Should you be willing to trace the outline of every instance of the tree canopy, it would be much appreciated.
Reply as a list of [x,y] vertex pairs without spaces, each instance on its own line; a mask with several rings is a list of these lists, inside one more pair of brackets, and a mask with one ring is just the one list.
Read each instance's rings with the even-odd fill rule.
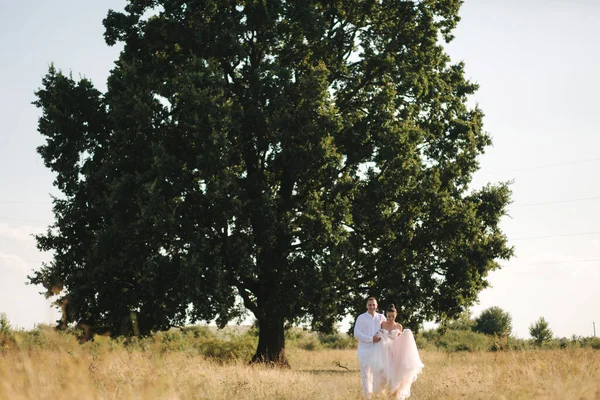
[[329,331],[345,314],[363,311],[367,295],[376,295],[380,303],[395,302],[403,325],[417,328],[423,320],[451,318],[473,303],[487,283],[486,274],[513,253],[498,225],[511,198],[507,182],[472,190],[468,187],[481,155],[492,140],[482,127],[483,111],[466,103],[478,86],[465,78],[464,64],[451,62],[443,47],[459,19],[460,0],[381,1],[183,0],[130,0],[122,13],[111,10],[104,21],[106,44],[125,44],[108,79],[106,93],[99,92],[88,79],[75,80],[51,66],[35,103],[42,111],[38,129],[47,142],[38,149],[47,167],[53,170],[62,196],[54,200],[55,223],[38,240],[39,249],[54,251],[54,259],[30,276],[31,283],[42,284],[64,309],[64,323],[77,323],[114,334],[140,334],[190,322],[216,319],[221,326],[248,310],[257,318],[260,331],[255,361],[284,362],[284,324],[304,322],[321,331]]

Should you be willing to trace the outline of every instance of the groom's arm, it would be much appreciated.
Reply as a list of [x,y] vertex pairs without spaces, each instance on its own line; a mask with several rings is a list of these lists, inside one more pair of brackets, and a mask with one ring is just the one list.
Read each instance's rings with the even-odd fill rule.
[[372,336],[366,334],[360,331],[363,326],[362,322],[360,318],[358,318],[355,323],[354,330],[354,337],[358,340],[362,342],[370,343],[374,342]]
[[354,330],[354,337],[358,340],[362,342],[369,343],[373,343],[375,339],[371,335],[363,333],[361,330],[364,326],[365,325],[361,323],[361,319],[357,319],[355,323]]

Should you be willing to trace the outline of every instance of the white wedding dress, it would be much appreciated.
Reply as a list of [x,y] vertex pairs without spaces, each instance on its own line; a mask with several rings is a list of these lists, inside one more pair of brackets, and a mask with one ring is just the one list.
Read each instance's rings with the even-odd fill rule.
[[410,390],[411,386],[424,366],[419,356],[414,336],[410,329],[405,329],[401,332],[396,329],[389,331],[382,328],[378,333],[382,340],[374,346],[372,356],[372,366],[374,386],[374,393],[378,393],[387,389],[388,393],[396,393],[396,399],[407,399],[410,395]]

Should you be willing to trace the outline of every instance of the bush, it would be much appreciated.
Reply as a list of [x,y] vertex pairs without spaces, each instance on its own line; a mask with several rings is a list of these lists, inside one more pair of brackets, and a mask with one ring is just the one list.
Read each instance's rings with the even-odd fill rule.
[[471,331],[475,327],[476,321],[472,318],[470,310],[465,310],[453,320],[447,323],[447,329],[452,330],[462,330]]
[[311,332],[305,329],[292,327],[292,328],[287,329],[285,334],[286,346],[291,347],[297,347],[306,350],[313,351],[323,349],[351,349],[356,348],[357,342],[352,336],[341,333],[336,333],[328,334]]
[[529,350],[531,349],[531,345],[529,341],[524,339],[512,337],[513,336],[509,336],[508,338],[507,336],[507,350]]
[[422,337],[436,348],[451,352],[458,351],[489,351],[493,344],[493,338],[480,333],[461,330],[457,331],[451,330],[446,330],[445,333],[441,333],[436,330],[430,330],[422,332]]
[[240,360],[249,361],[254,354],[258,342],[253,338],[247,335],[240,335],[232,340],[225,340],[214,337],[213,338],[201,341],[196,344],[196,351],[206,358],[218,361],[229,361]]
[[157,347],[159,347],[161,352],[182,351],[192,349],[196,338],[200,341],[205,338],[199,336],[195,338],[192,332],[189,336],[186,333],[179,330],[170,330],[163,332],[158,332],[153,335],[153,340]]
[[11,333],[12,329],[11,325],[5,313],[0,313],[0,334],[5,334],[7,335]]
[[[185,352],[191,354],[198,354],[206,358],[223,362],[234,360],[242,360],[249,361],[254,353],[257,345],[257,338],[247,333],[239,334],[232,334],[225,332],[218,336],[207,327],[191,327],[183,329],[173,329],[144,337],[122,337],[112,338],[108,336],[95,335],[92,339],[82,344],[78,342],[78,333],[74,331],[57,331],[54,327],[38,326],[35,330],[11,332],[14,339],[15,347],[23,350],[56,349],[65,350],[71,354],[81,350],[95,357],[106,352],[122,349],[129,351],[152,352],[159,355],[169,352]],[[0,333],[0,341],[3,334]]]
[[18,337],[18,342],[20,348],[28,350],[41,349],[46,349],[48,343],[47,332],[37,327],[33,330],[29,331],[19,332]]
[[159,353],[172,352],[185,352],[199,354],[209,359],[221,361],[241,360],[250,360],[257,346],[257,338],[247,333],[241,334],[231,334],[224,331],[218,336],[207,327],[198,326],[196,327],[189,327],[182,329],[172,329],[168,331],[155,333],[152,337],[152,342],[150,346],[146,345],[144,339],[137,341],[133,340],[132,344],[139,348],[145,349],[149,348]]
[[0,350],[8,348],[14,346],[14,340],[12,332],[12,328],[10,323],[5,313],[0,313]]
[[542,316],[538,320],[529,327],[529,332],[533,339],[535,346],[541,347],[542,345],[551,341],[553,334],[546,320]]
[[600,338],[596,337],[584,337],[573,335],[571,339],[560,339],[563,340],[568,340],[570,347],[590,348],[600,350]]
[[428,340],[424,335],[423,332],[418,332],[420,333],[415,334],[415,339],[418,349],[423,350],[436,350],[437,348],[433,342]]
[[339,333],[335,333],[333,334],[318,334],[318,338],[320,343],[324,348],[331,349],[351,349],[357,347],[357,341],[351,336]]
[[321,342],[320,344],[319,339],[312,335],[305,339],[297,343],[299,348],[309,351],[313,351],[320,350],[322,347]]
[[483,311],[478,318],[476,318],[473,331],[489,335],[504,336],[510,334],[512,327],[512,319],[509,313],[504,311],[500,307],[494,306]]
[[195,338],[209,338],[214,336],[214,333],[209,330],[211,329],[207,326],[193,325],[195,326],[189,326],[183,327],[179,330],[185,334],[191,335]]
[[306,329],[299,328],[295,327],[291,327],[285,330],[285,337],[286,343],[292,343],[302,341],[306,339],[307,337],[311,336],[311,332]]

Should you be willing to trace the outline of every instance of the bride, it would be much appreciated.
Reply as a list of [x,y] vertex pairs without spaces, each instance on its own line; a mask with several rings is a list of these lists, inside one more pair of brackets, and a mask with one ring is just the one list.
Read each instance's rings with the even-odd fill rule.
[[383,339],[374,347],[372,357],[372,365],[374,385],[374,393],[380,393],[387,389],[396,399],[405,399],[410,396],[410,390],[411,386],[424,366],[420,359],[414,337],[410,329],[403,329],[402,324],[396,323],[397,311],[393,304],[386,309],[386,321],[381,322],[381,330],[376,334]]

